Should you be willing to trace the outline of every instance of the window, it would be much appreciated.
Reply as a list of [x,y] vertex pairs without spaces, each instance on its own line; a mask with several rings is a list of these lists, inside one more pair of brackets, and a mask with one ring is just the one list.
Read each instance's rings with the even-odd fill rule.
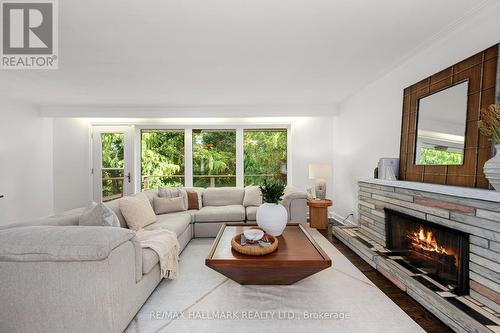
[[101,174],[102,172],[102,198],[103,202],[113,200],[123,196],[124,178],[124,133],[101,133],[102,157]]
[[164,186],[180,186],[184,185],[184,154],[184,130],[142,130],[141,135],[141,182],[142,189],[147,189],[156,188]]
[[199,187],[213,187],[236,186],[236,130],[205,130],[193,129],[192,134],[193,164],[193,185]]
[[286,129],[259,129],[255,130],[251,129],[245,129],[244,134],[244,185],[259,185],[263,183],[264,179],[272,179],[280,181],[286,184],[287,180],[287,133]]
[[[189,127],[178,127],[170,128],[166,126],[162,128],[142,128],[138,137],[133,138],[140,149],[140,162],[133,158],[135,145],[128,144],[129,149],[125,148],[126,156],[131,157],[125,159],[129,164],[137,161],[136,169],[141,169],[140,175],[131,175],[127,172],[132,169],[126,167],[116,171],[109,170],[110,177],[104,177],[106,187],[106,196],[116,195],[129,185],[126,181],[132,179],[132,184],[129,189],[133,191],[138,187],[143,190],[165,187],[192,186],[208,188],[213,187],[260,185],[267,179],[278,180],[286,184],[288,167],[287,136],[287,128],[259,128],[240,126],[235,126],[231,128],[215,128],[193,129]],[[116,132],[111,134],[118,145],[122,141],[121,155],[123,161],[123,145],[127,136]],[[107,153],[117,155],[121,149],[115,149],[117,153]],[[117,179],[109,179],[112,175]],[[125,181],[117,177],[124,177]]]

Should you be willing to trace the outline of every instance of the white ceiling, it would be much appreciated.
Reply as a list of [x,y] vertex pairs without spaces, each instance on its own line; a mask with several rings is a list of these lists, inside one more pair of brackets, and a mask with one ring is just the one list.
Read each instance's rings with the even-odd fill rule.
[[0,89],[5,96],[44,106],[71,105],[140,105],[165,106],[188,105],[334,105],[386,72],[439,32],[456,22],[483,1],[457,0],[389,0],[379,1],[357,0],[136,0],[59,0],[60,34],[59,70],[50,71],[0,71]]

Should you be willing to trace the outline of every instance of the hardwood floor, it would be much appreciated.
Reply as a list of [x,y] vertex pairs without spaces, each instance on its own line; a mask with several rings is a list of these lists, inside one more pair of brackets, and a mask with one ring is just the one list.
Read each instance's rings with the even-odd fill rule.
[[373,268],[354,252],[339,240],[332,236],[331,227],[330,223],[328,230],[317,230],[322,234],[370,280],[395,303],[417,323],[426,331],[432,333],[445,333],[453,331],[436,317],[408,295],[397,287],[376,270]]

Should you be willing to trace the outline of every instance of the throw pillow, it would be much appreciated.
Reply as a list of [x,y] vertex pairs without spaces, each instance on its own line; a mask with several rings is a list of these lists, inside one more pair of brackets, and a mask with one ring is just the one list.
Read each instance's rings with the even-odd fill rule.
[[140,193],[135,196],[125,197],[119,200],[119,204],[120,210],[126,222],[129,229],[137,231],[152,223],[156,222],[157,218],[147,197],[144,193]]
[[166,198],[160,197],[154,197],[153,202],[154,210],[157,215],[175,212],[181,211],[185,211],[187,209],[185,205],[183,197]]
[[251,206],[260,206],[262,203],[262,196],[260,188],[257,186],[249,186],[245,187],[245,192],[243,201],[243,205],[246,207]]
[[179,188],[166,187],[164,188],[159,188],[158,191],[158,196],[164,198],[170,198],[181,197],[184,199],[185,207],[188,207],[188,200],[187,193],[185,189]]
[[106,226],[119,227],[120,225],[118,218],[114,212],[108,207],[101,203],[92,202],[82,213],[79,218],[79,225],[86,226]]
[[203,194],[205,190],[205,188],[199,187],[188,187],[187,186],[186,191],[193,191],[197,193],[198,199],[198,209],[201,209],[203,206],[203,202],[202,204],[203,198]]
[[192,210],[193,209],[197,210],[201,208],[199,206],[198,193],[195,191],[187,191],[188,203],[188,210]]

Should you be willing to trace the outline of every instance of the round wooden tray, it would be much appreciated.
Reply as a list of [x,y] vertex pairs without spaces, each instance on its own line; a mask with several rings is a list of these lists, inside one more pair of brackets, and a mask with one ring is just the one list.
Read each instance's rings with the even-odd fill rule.
[[278,240],[276,237],[266,234],[266,235],[271,242],[271,246],[267,247],[253,246],[244,246],[240,244],[241,234],[239,234],[231,239],[231,244],[232,248],[236,251],[242,254],[256,256],[260,256],[272,253],[278,248]]

